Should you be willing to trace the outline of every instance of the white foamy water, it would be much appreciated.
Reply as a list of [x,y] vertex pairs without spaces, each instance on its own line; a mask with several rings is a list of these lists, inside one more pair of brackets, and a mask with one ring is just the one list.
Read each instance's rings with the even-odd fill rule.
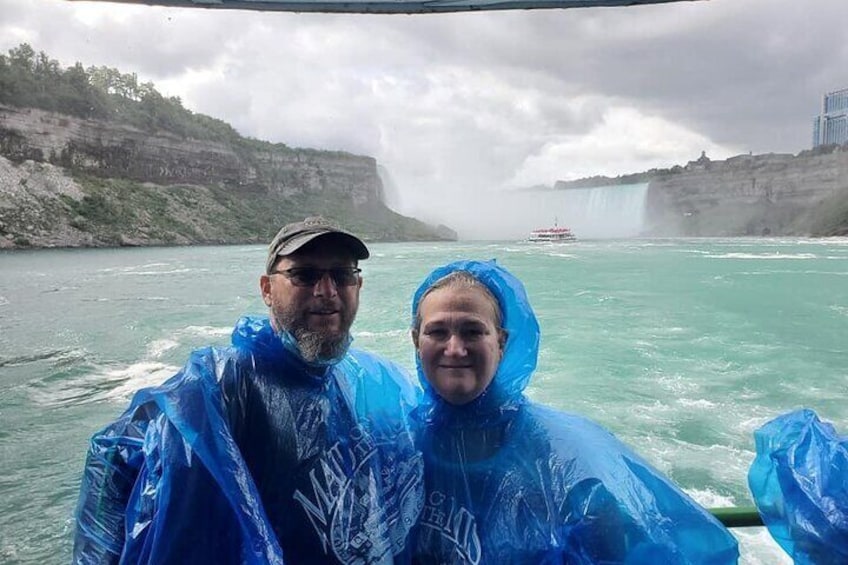
[[758,528],[737,528],[732,531],[739,542],[740,550],[740,565],[790,565],[794,562],[773,539],[764,527]]
[[409,336],[409,328],[404,328],[402,329],[396,329],[379,332],[361,331],[352,332],[355,338],[370,339],[381,338],[379,337],[395,338],[400,337],[405,338]]
[[786,259],[799,260],[815,259],[818,257],[815,254],[807,253],[785,254],[779,253],[764,253],[760,254],[752,253],[731,253],[715,254],[709,253],[702,256],[714,259],[734,259],[777,260],[782,260]]
[[848,305],[842,306],[844,305],[832,305],[831,304],[830,309],[840,314],[841,315],[848,317]]
[[232,333],[233,327],[194,326],[193,326],[186,326],[180,333],[194,336],[207,337],[213,337],[217,338],[224,337],[229,337]]
[[47,407],[78,406],[106,401],[122,402],[128,400],[134,392],[141,388],[159,385],[176,373],[179,367],[151,361],[144,361],[125,367],[109,368],[105,367],[95,368],[92,372],[70,377],[65,380],[36,383],[32,385],[30,395],[34,402]]
[[125,271],[123,274],[126,276],[159,276],[195,272],[200,271],[199,269],[181,268],[176,269],[144,271],[132,270]]
[[154,362],[141,362],[122,369],[111,370],[102,375],[110,382],[116,385],[111,390],[105,391],[100,399],[116,400],[127,400],[139,389],[161,385],[178,371],[180,367]]
[[110,273],[119,272],[123,272],[141,269],[150,269],[162,267],[169,267],[172,263],[164,262],[152,262],[150,263],[146,263],[139,265],[135,265],[115,267],[109,267],[97,270],[99,272]]
[[714,409],[717,405],[716,403],[705,399],[693,399],[679,398],[678,403],[684,407],[692,409],[693,408],[704,410],[710,410]]
[[147,357],[156,358],[161,357],[166,352],[174,349],[179,346],[179,342],[171,339],[161,339],[153,342],[148,346],[147,353]]
[[685,492],[704,507],[709,508],[729,507],[734,505],[734,501],[731,497],[717,493],[714,491],[707,489],[690,489]]

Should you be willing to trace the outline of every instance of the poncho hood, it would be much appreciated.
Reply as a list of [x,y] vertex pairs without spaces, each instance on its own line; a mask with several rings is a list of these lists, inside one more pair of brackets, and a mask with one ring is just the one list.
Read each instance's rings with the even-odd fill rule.
[[274,331],[267,316],[243,316],[238,321],[232,332],[232,343],[234,347],[246,349],[267,357],[277,357],[282,355],[282,345],[279,338]]
[[488,421],[514,409],[524,401],[523,393],[537,364],[540,336],[539,326],[523,285],[515,276],[494,261],[461,260],[437,268],[430,273],[416,291],[412,303],[412,323],[417,317],[419,303],[425,292],[437,281],[454,272],[461,271],[468,272],[489,289],[498,301],[503,319],[503,327],[508,334],[503,356],[492,382],[482,395],[470,403],[460,407],[452,406],[440,398],[425,377],[420,360],[416,355],[417,373],[425,394],[424,404],[432,417],[436,412],[446,415],[463,415],[463,421],[472,415],[481,425]]

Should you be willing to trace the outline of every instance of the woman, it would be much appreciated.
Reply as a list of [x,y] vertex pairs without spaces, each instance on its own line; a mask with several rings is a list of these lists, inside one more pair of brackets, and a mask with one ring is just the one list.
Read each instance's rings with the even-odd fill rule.
[[419,427],[419,440],[425,459],[425,506],[419,521],[415,553],[418,563],[526,564],[555,563],[737,563],[737,542],[719,522],[603,428],[585,419],[532,403],[522,394],[536,366],[540,329],[521,282],[493,262],[459,261],[434,270],[414,294],[412,331],[417,367],[426,396],[414,415]]

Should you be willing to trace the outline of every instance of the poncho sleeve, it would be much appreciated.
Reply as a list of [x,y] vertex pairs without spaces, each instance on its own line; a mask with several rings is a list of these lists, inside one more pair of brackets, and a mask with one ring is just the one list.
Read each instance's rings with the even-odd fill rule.
[[73,557],[73,563],[79,564],[100,563],[117,563],[123,550],[125,535],[125,514],[137,478],[143,463],[143,443],[150,419],[156,413],[155,406],[134,402],[119,418],[94,435],[90,442],[82,478],[77,510]]
[[608,563],[653,565],[659,563],[692,564],[736,564],[739,556],[737,541],[718,520],[627,446],[597,424],[577,416],[539,409],[538,413],[548,413],[539,423],[548,430],[548,436],[557,459],[562,462],[562,488],[566,494],[560,512],[568,562],[581,564]]
[[840,437],[832,425],[821,421],[812,410],[799,410],[781,416],[767,423],[755,432],[757,455],[749,471],[748,483],[758,509],[771,535],[797,564],[835,565],[848,563],[848,437]]
[[268,523],[257,492],[228,428],[223,406],[220,382],[223,376],[236,370],[239,357],[230,349],[205,348],[192,353],[186,365],[173,377],[159,386],[138,391],[127,411],[117,420],[96,434],[92,440],[84,472],[77,511],[73,559],[75,563],[115,563],[238,562],[248,564],[283,564],[282,552]]

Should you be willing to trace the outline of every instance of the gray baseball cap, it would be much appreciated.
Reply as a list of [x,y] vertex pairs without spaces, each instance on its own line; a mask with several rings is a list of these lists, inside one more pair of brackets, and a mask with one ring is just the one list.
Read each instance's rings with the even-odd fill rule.
[[356,236],[334,225],[323,217],[316,216],[307,218],[302,221],[288,224],[280,229],[270,244],[266,265],[266,272],[270,272],[278,257],[290,255],[308,243],[320,237],[327,237],[331,236],[338,241],[340,245],[349,249],[356,260],[368,259],[370,254],[364,243]]

